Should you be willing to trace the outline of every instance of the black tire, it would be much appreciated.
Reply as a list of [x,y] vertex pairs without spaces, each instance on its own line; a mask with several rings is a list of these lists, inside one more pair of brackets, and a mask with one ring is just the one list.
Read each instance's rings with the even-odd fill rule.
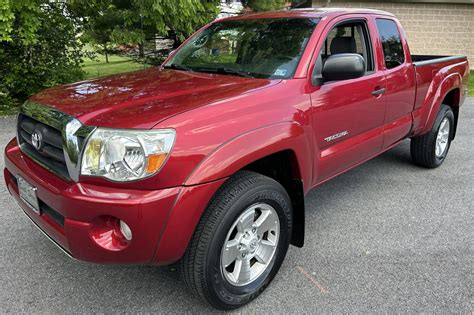
[[[276,181],[268,177],[249,171],[241,171],[226,181],[213,198],[198,224],[193,237],[184,256],[179,263],[179,271],[188,288],[196,295],[216,308],[227,310],[237,308],[256,298],[270,283],[278,271],[284,259],[289,246],[292,226],[292,208],[290,199],[285,189]],[[242,286],[232,285],[225,277],[221,268],[221,253],[229,231],[235,222],[247,208],[258,202],[263,202],[272,206],[278,215],[280,230],[280,234],[275,251],[270,262],[264,272],[249,284]]]
[[[446,158],[453,138],[454,126],[454,115],[452,109],[446,105],[442,105],[439,111],[431,131],[426,134],[411,139],[411,156],[414,163],[420,166],[428,168],[435,168],[441,165]],[[449,122],[449,134],[447,146],[442,155],[437,157],[436,152],[436,139],[442,122],[446,117]]]

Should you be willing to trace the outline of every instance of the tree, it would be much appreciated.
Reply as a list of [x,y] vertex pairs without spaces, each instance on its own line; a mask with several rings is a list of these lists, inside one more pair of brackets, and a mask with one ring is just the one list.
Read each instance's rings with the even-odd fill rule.
[[289,4],[291,4],[291,1],[285,0],[243,0],[242,2],[243,6],[250,9],[255,12],[267,11],[278,10],[285,8]]
[[6,107],[17,104],[36,92],[47,87],[62,83],[75,81],[81,79],[83,75],[81,68],[81,63],[83,55],[82,43],[76,39],[80,31],[78,18],[68,13],[65,3],[54,3],[47,0],[0,0],[0,65],[0,106]]
[[91,0],[70,0],[71,6],[75,12],[84,17],[86,35],[102,46],[106,54],[108,44],[139,44],[140,58],[144,56],[143,47],[144,40],[156,36],[171,36],[180,42],[182,41],[200,26],[210,21],[217,15],[219,0]]
[[117,9],[116,5],[111,1],[106,0],[90,1],[79,1],[71,0],[69,3],[69,9],[77,15],[82,17],[81,21],[84,28],[84,33],[82,37],[85,41],[99,47],[98,51],[105,55],[107,64],[109,61],[110,46],[112,42],[112,35],[116,26],[117,25],[121,25],[125,23],[125,18],[122,11]]
[[294,1],[288,0],[243,0],[242,5],[246,8],[252,11],[257,12],[266,11],[279,10],[290,7],[294,8],[298,8],[311,7],[313,2],[310,0],[292,0]]

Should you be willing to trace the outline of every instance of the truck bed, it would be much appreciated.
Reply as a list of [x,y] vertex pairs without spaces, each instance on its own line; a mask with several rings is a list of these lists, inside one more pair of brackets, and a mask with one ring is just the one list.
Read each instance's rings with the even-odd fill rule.
[[432,64],[441,63],[458,59],[464,59],[467,57],[465,56],[459,55],[453,56],[449,56],[427,55],[411,55],[412,61],[414,66],[418,67]]
[[[449,91],[449,87],[459,87],[459,92],[458,96],[459,100],[455,102],[460,106],[463,102],[466,95],[465,91],[469,74],[469,66],[466,56],[443,56],[421,55],[411,55],[416,74],[416,95],[414,109],[415,118],[413,128],[415,134],[422,134],[427,132],[431,126],[435,117],[432,113],[436,113],[439,109],[435,106],[440,104],[444,100],[439,97],[444,97]],[[452,80],[450,83],[444,85],[445,80]]]

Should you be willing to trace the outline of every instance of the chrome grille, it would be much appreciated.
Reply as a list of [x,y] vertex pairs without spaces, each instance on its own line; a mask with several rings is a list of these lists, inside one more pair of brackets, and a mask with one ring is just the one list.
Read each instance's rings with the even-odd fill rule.
[[53,159],[59,162],[65,163],[65,161],[62,146],[62,139],[60,131],[28,117],[22,116],[20,119],[20,135],[23,141],[34,148],[34,146],[32,143],[32,135],[35,131],[39,132],[42,136],[42,140],[44,143],[39,151],[39,154]]
[[[61,132],[54,128],[27,116],[20,114],[18,118],[18,137],[22,151],[31,157],[36,161],[57,174],[66,179],[70,179],[68,172],[63,149]],[[42,138],[42,143],[40,149],[36,148],[33,144],[32,136],[34,132],[40,134]]]
[[22,107],[18,116],[17,131],[17,140],[23,152],[39,164],[64,179],[78,181],[80,172],[80,160],[82,151],[86,138],[95,128],[83,125],[76,119],[66,114],[57,111],[49,107],[27,101]]

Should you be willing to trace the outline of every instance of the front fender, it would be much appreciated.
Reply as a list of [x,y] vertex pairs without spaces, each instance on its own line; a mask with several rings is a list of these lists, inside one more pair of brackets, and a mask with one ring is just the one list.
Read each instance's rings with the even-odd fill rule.
[[272,154],[286,150],[291,150],[296,158],[297,164],[295,166],[297,170],[295,176],[298,176],[303,181],[305,193],[308,189],[311,182],[312,166],[312,152],[310,142],[306,135],[304,128],[299,124],[295,122],[282,122],[276,124],[270,125],[255,129],[229,140],[218,147],[207,156],[193,171],[187,179],[185,183],[186,186],[209,182],[228,177],[253,162]]
[[[168,264],[177,261],[184,253],[202,215],[213,196],[226,179],[247,165],[268,155],[286,150],[292,150],[296,159],[297,176],[302,175],[300,179],[303,184],[304,191],[308,190],[311,182],[312,156],[310,143],[302,126],[295,122],[282,122],[255,129],[228,140],[214,150],[195,168],[187,179],[183,188],[168,219],[160,240],[155,257],[154,262],[158,264]],[[294,238],[297,245],[302,245],[302,240],[304,233],[304,217],[297,221],[301,224],[298,228],[300,233]]]

